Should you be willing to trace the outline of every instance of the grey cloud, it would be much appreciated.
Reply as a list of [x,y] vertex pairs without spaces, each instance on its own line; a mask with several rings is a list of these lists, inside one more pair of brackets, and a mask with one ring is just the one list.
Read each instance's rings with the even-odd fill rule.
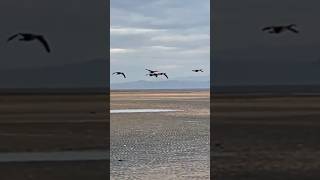
[[[111,0],[111,28],[126,29],[130,31],[115,31],[111,32],[111,48],[128,49],[127,53],[124,51],[116,53],[111,53],[111,70],[120,70],[127,71],[130,76],[127,80],[130,81],[145,79],[146,77],[140,75],[145,74],[144,67],[154,68],[158,68],[171,74],[171,76],[178,76],[174,71],[179,70],[185,72],[184,76],[190,76],[189,70],[195,67],[201,66],[208,69],[210,63],[209,56],[209,36],[210,26],[209,22],[210,18],[209,0],[201,0],[197,1],[189,0],[180,0],[176,1],[166,0],[143,0],[135,1],[125,0],[121,1]],[[116,80],[112,77],[111,81]]]

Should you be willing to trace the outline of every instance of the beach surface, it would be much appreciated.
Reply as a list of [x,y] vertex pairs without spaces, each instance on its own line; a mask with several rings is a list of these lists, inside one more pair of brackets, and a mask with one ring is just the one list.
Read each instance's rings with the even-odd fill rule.
[[56,179],[65,180],[75,179],[79,180],[92,179],[106,179],[109,175],[107,169],[109,162],[109,130],[109,119],[107,115],[108,104],[107,103],[106,94],[80,94],[76,95],[68,94],[12,94],[0,95],[0,159],[1,179],[7,180],[36,179],[41,179],[52,180]]
[[160,91],[154,90],[148,91],[115,91],[111,92],[111,110],[122,109],[154,109],[179,110],[171,112],[146,112],[124,113],[117,113],[111,114],[111,155],[110,159],[111,165],[111,179],[152,179],[156,180],[183,179],[210,179],[210,166],[209,153],[210,149],[209,142],[210,127],[209,123],[210,103],[208,90],[162,90]]
[[240,96],[229,96],[220,94],[214,96],[211,101],[212,113],[212,127],[213,139],[211,159],[212,163],[213,176],[215,180],[281,180],[288,179],[292,180],[309,179],[315,180],[320,178],[320,145],[319,141],[320,133],[320,96],[274,96],[270,95],[266,96]]

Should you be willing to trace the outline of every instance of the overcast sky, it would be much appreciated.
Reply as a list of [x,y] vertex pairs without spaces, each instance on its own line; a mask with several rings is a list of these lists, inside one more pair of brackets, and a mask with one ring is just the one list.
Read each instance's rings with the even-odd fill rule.
[[[124,71],[128,76],[127,80],[117,76],[111,76],[111,82],[120,82],[140,80],[152,80],[153,78],[144,76],[147,72],[143,69],[147,68],[167,72],[170,78],[206,75],[209,76],[210,54],[210,0],[204,0],[119,0],[111,0],[111,23],[110,36],[111,40],[110,47],[110,57],[111,73],[115,71]],[[192,73],[191,70],[196,68],[203,68],[206,73],[198,74]]]
[[[226,84],[314,84],[320,84],[320,38],[319,34],[320,30],[320,23],[316,20],[320,15],[320,1],[316,0],[303,1],[299,0],[280,0],[276,1],[264,0],[244,0],[240,1],[228,0],[213,1],[214,23],[214,42],[213,46],[214,54],[213,68],[215,84],[219,85]],[[288,32],[278,35],[270,34],[261,31],[262,27],[273,25],[287,25],[290,24],[296,24],[300,33],[296,34]]]
[[[96,0],[92,1],[84,0],[65,0],[61,1],[43,0],[0,0],[0,20],[2,24],[0,34],[0,69],[23,67],[40,67],[73,63],[88,61],[98,58],[106,58],[107,53],[107,12],[108,12],[105,0]],[[49,42],[52,52],[48,55],[39,42],[34,42],[26,43],[15,40],[7,44],[6,42],[8,37],[19,32],[32,33],[44,35]]]
[[[18,88],[67,87],[105,87],[108,82],[107,76],[108,66],[108,39],[109,31],[107,23],[109,18],[108,8],[105,0],[96,0],[92,1],[84,0],[64,0],[60,1],[46,0],[0,0],[0,19],[1,23],[0,38],[0,88]],[[7,39],[15,33],[32,33],[45,36],[51,48],[51,53],[47,53],[41,43],[37,41],[26,42],[18,41],[19,37],[7,43]]]

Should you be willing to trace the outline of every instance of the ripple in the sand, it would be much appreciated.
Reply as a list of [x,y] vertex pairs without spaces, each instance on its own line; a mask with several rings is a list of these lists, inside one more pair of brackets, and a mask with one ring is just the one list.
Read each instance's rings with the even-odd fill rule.
[[163,112],[175,112],[182,111],[184,110],[180,110],[166,109],[121,109],[117,110],[110,110],[110,113],[148,113]]

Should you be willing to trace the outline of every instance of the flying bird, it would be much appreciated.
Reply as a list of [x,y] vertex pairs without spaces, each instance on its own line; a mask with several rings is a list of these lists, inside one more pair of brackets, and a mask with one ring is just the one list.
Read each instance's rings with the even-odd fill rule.
[[45,48],[48,53],[50,53],[51,50],[50,49],[49,45],[47,41],[42,35],[38,35],[29,33],[17,33],[19,34],[12,35],[12,36],[8,38],[7,42],[11,41],[16,38],[16,37],[21,36],[20,41],[29,41],[38,40]]
[[168,80],[168,77],[166,73],[157,73],[157,75],[164,75]]
[[153,76],[158,77],[158,74],[154,73],[148,73],[150,74],[146,74],[146,76]]
[[191,70],[194,72],[205,72],[201,69],[194,69],[196,70]]
[[159,71],[154,70],[144,69],[150,72],[150,74],[153,74]]
[[272,33],[274,34],[278,34],[286,31],[290,31],[295,33],[299,33],[300,32],[293,27],[297,27],[297,25],[293,24],[289,24],[291,25],[277,26],[269,26],[262,28],[262,31],[267,31],[272,34]]
[[114,72],[113,75],[115,74],[116,75],[123,75],[124,78],[126,78],[125,74],[122,72]]

